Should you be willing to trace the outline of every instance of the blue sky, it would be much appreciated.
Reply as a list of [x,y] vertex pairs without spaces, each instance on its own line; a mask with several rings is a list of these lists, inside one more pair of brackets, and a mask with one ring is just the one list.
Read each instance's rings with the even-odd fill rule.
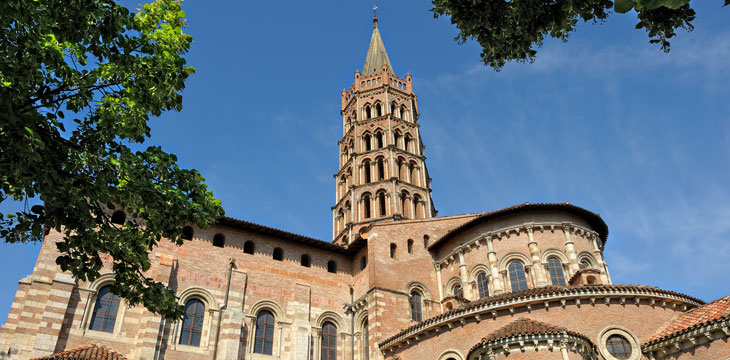
[[[722,0],[692,1],[698,14],[693,33],[678,32],[669,55],[650,43],[645,31],[635,30],[636,17],[614,14],[603,24],[581,24],[567,43],[548,39],[533,64],[509,64],[499,73],[481,65],[477,43],[457,44],[453,39],[457,31],[447,18],[433,19],[428,1],[379,1],[379,26],[396,75],[412,74],[421,113],[420,122],[436,208],[444,215],[489,211],[524,202],[569,202],[601,214],[611,230],[604,254],[615,283],[653,285],[710,300],[730,294],[730,277],[726,276],[730,247],[730,91],[730,7],[721,8]],[[178,155],[182,166],[199,169],[230,216],[326,240],[331,239],[331,219],[337,163],[337,141],[341,135],[340,90],[351,87],[354,70],[362,68],[372,28],[372,1],[329,1],[315,2],[184,2],[194,43],[187,59],[196,69],[184,92],[184,110],[152,120],[152,137],[148,142]],[[5,319],[20,279],[32,271],[40,245],[0,244],[1,287],[0,318]],[[3,204],[0,210],[12,209],[13,205]]]

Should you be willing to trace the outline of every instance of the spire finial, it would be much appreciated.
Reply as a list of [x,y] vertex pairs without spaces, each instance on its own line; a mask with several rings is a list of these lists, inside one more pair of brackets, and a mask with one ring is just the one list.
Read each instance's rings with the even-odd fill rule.
[[378,19],[377,14],[377,9],[378,9],[377,5],[374,5],[373,9],[373,13],[374,15],[373,20],[374,26],[377,26]]

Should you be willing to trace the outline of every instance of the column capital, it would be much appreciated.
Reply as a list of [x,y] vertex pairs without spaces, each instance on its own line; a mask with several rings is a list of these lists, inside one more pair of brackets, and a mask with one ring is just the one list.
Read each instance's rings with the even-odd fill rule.
[[534,234],[533,233],[534,225],[532,224],[529,224],[525,225],[526,232],[530,235]]

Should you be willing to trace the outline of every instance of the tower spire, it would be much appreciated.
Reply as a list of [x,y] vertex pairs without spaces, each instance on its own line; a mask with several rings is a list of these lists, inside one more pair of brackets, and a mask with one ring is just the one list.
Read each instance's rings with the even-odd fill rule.
[[378,18],[376,13],[377,7],[374,7],[373,11],[374,11],[373,23],[374,25],[370,43],[363,68],[363,77],[371,76],[380,73],[384,64],[388,66],[388,71],[392,76],[394,73],[378,28]]

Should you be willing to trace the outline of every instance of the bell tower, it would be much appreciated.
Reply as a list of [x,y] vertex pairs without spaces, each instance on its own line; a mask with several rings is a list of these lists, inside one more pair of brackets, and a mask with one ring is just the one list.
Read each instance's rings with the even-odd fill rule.
[[362,73],[355,71],[353,84],[349,90],[343,90],[341,94],[341,112],[343,124],[343,135],[339,142],[339,170],[334,176],[336,180],[336,203],[333,207],[333,242],[346,245],[355,239],[360,229],[375,222],[387,220],[405,220],[431,218],[437,215],[431,197],[430,179],[426,168],[423,143],[420,135],[418,122],[419,116],[417,98],[413,91],[411,74],[407,74],[404,79],[395,75],[378,28],[378,19],[376,15],[373,19],[373,30]]

